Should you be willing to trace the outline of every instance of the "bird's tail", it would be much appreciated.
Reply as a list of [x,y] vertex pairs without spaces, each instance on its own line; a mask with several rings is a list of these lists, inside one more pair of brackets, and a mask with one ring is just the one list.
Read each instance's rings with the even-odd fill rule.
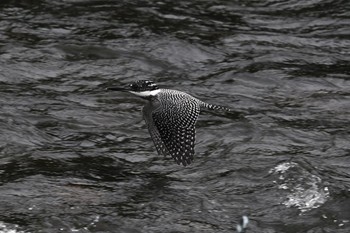
[[201,101],[200,105],[203,109],[204,108],[211,110],[218,110],[222,111],[233,112],[233,110],[229,108],[223,106],[210,104],[206,103]]

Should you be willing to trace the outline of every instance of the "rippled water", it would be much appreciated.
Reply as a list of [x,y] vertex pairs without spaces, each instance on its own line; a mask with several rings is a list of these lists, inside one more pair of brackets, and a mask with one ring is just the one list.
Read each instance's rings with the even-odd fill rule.
[[[250,217],[247,233],[350,232],[350,80],[350,3],[344,0],[268,1],[158,1],[68,0],[56,1],[2,0],[0,9],[0,232],[8,233],[31,232],[119,232],[123,233],[152,232],[235,232],[235,226],[243,214]],[[238,114],[203,113],[197,125],[196,163],[185,168],[157,155],[140,113],[143,101],[127,94],[106,91],[106,87],[130,82],[138,79],[152,79],[161,86],[186,91],[205,101],[230,107],[236,110]]]

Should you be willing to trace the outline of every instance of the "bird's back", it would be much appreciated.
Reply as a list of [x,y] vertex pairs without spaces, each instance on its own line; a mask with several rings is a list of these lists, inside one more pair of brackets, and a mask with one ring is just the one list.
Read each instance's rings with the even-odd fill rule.
[[167,89],[161,89],[161,91],[157,97],[160,103],[160,111],[162,115],[170,120],[174,124],[178,126],[187,127],[191,126],[197,119],[198,115],[200,111],[200,101],[197,99],[186,93],[179,91]]

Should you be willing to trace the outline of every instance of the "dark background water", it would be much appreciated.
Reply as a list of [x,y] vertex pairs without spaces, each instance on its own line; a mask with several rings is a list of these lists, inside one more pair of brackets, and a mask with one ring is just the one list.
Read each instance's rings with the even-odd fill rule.
[[[248,233],[350,232],[350,80],[350,5],[348,0],[194,1],[149,1],[66,0],[62,1],[36,0],[1,0],[0,8],[0,233],[33,232],[120,232],[124,233],[153,232],[235,232],[235,226],[242,215],[247,214],[250,218]],[[139,79],[152,79],[161,86],[186,91],[207,102],[228,106],[236,110],[237,114],[202,113],[197,126],[196,163],[185,168],[157,155],[141,116],[142,101],[130,95],[106,91],[105,87],[130,82]]]

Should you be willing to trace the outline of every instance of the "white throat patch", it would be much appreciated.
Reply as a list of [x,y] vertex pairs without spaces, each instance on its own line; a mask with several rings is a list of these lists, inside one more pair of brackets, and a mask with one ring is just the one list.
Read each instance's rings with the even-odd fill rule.
[[144,91],[140,92],[128,91],[131,93],[141,97],[148,97],[155,96],[161,91],[158,89],[150,91]]

